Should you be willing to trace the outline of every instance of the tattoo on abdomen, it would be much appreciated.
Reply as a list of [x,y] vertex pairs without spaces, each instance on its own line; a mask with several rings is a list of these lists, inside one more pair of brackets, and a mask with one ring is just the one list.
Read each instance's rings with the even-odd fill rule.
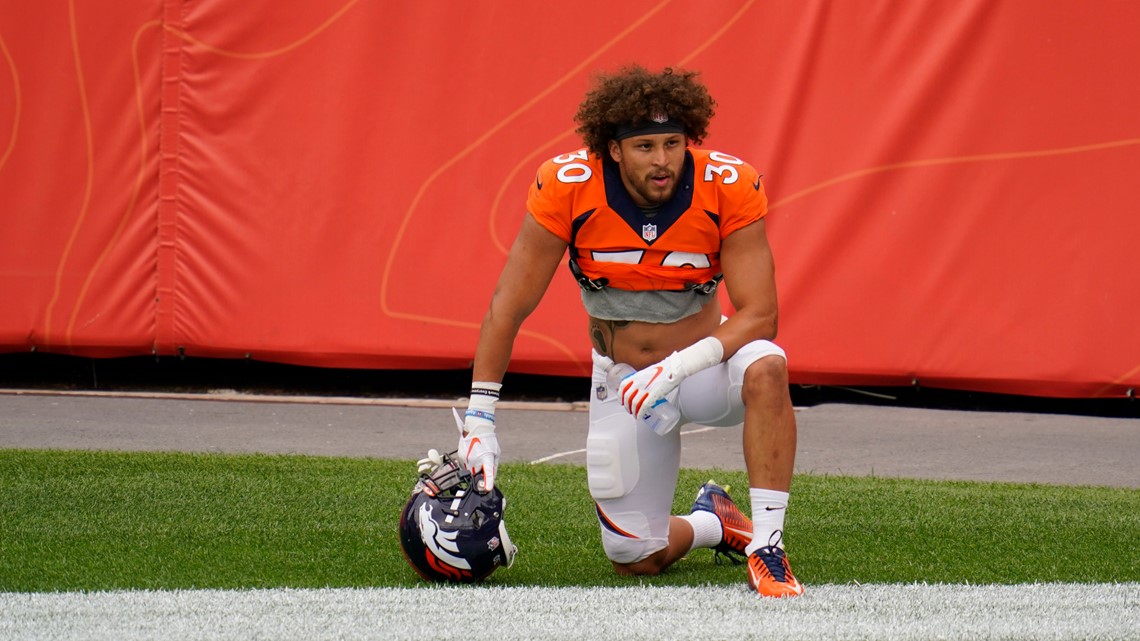
[[[610,352],[608,345],[606,333],[600,323],[595,322],[591,322],[590,327],[590,334],[592,343],[594,348],[600,355],[609,356]],[[612,330],[609,335],[612,337]]]
[[597,320],[592,320],[590,324],[590,334],[594,349],[600,354],[604,356],[612,357],[614,344],[615,333],[615,329],[629,325],[630,321],[615,321],[609,320],[605,321]]

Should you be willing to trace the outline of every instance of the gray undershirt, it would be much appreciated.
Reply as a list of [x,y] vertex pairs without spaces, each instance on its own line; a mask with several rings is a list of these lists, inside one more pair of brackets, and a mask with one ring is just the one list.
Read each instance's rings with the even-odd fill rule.
[[604,320],[627,321],[639,321],[657,323],[671,323],[699,312],[703,305],[717,298],[715,294],[703,294],[694,290],[682,291],[662,291],[658,290],[632,291],[606,287],[598,291],[590,291],[582,290],[582,302],[588,314],[592,317]]

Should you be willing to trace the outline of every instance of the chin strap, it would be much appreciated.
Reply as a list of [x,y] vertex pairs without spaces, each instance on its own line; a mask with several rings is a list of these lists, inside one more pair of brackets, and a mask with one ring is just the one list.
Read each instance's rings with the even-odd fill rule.
[[[505,518],[501,518],[499,524],[498,531],[502,546],[506,559],[505,567],[508,568],[512,566],[519,549],[512,542],[507,532],[505,522]],[[505,516],[507,501],[505,495],[502,500],[502,515]]]

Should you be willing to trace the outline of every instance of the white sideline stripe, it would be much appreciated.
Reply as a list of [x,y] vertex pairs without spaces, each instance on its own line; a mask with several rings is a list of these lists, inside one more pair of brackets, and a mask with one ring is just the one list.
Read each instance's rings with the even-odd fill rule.
[[530,461],[530,464],[537,464],[547,462],[551,460],[563,457],[586,452],[588,450],[584,449],[579,449],[561,452]]
[[273,640],[478,638],[495,641],[597,639],[649,640],[682,639],[765,639],[821,641],[837,639],[946,640],[1003,639],[1021,641],[1084,639],[1140,639],[1140,583],[1108,584],[1056,584],[996,585],[889,584],[808,586],[805,596],[794,599],[758,599],[743,587],[665,587],[637,586],[613,588],[447,587],[303,590],[299,589],[99,592],[91,593],[0,593],[0,638],[29,640],[72,639],[135,641],[178,639],[185,641]]
[[[585,453],[585,448],[568,451],[560,452],[531,461],[530,464],[537,464],[547,462],[559,458],[576,454]],[[682,431],[682,436],[685,436],[714,430],[720,428],[710,427],[701,427],[703,428]]]

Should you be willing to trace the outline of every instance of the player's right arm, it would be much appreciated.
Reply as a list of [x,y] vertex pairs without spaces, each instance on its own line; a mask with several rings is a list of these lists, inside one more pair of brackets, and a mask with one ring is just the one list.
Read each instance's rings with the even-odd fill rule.
[[458,453],[461,461],[473,473],[483,473],[484,491],[493,489],[500,451],[495,432],[495,407],[514,344],[522,323],[540,302],[567,247],[566,242],[540,225],[528,214],[509,253],[482,324],[473,367],[472,391],[460,430]]
[[507,369],[514,343],[522,323],[534,310],[544,295],[568,247],[568,243],[536,222],[532,216],[527,215],[509,253],[482,324],[474,361],[473,380],[501,382]]
[[[540,168],[527,199],[527,214],[509,253],[482,324],[473,366],[472,390],[463,422],[458,448],[460,459],[473,473],[482,471],[486,489],[492,488],[500,453],[495,430],[495,408],[514,345],[523,322],[534,310],[544,295],[562,258],[566,252],[570,238],[567,219],[562,216],[572,208],[564,191],[555,188],[560,157],[546,163]],[[573,178],[557,184],[574,184]]]

